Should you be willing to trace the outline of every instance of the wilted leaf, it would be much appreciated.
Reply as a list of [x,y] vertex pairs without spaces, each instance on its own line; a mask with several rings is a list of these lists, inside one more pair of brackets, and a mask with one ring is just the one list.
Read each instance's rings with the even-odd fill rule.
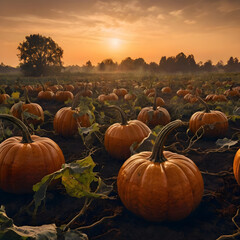
[[3,206],[1,206],[0,211],[0,239],[3,240],[24,240],[28,239],[35,240],[57,240],[57,232],[55,224],[51,224],[39,226],[23,226],[19,227],[14,225],[12,219],[7,216],[5,210]]
[[64,237],[60,239],[67,240],[88,240],[88,236],[85,234],[79,231],[75,230],[69,230],[65,232],[61,232],[61,233],[57,235],[62,237]]
[[151,133],[147,136],[149,137],[144,138],[139,144],[137,143],[136,142],[131,145],[130,148],[131,155],[145,151],[152,151],[152,150],[156,137],[154,134]]
[[[38,183],[33,186],[33,190],[35,191],[34,199],[35,205],[35,212],[36,212],[41,203],[45,198],[47,189],[50,183],[55,179],[61,178],[63,184],[67,192],[70,196],[79,198],[84,197],[104,198],[108,196],[101,192],[101,193],[91,189],[91,183],[94,181],[98,181],[99,184],[104,184],[96,177],[96,173],[92,171],[95,166],[95,164],[91,156],[85,158],[68,164],[64,164],[61,170],[59,170],[42,178],[41,182]],[[97,189],[100,187],[98,185]]]
[[224,139],[219,139],[216,141],[216,145],[220,146],[221,147],[226,147],[230,148],[232,146],[236,145],[238,142],[238,140],[233,140],[226,138],[222,138]]

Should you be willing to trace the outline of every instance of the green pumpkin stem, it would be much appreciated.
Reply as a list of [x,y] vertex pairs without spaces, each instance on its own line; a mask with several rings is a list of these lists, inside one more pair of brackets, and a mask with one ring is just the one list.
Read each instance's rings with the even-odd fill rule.
[[208,105],[201,97],[197,96],[196,96],[200,102],[204,105],[205,109],[206,114],[207,113],[210,113],[210,110]]
[[0,119],[4,119],[9,121],[13,123],[18,126],[18,129],[19,127],[22,133],[22,141],[20,142],[25,143],[32,143],[33,141],[29,132],[29,131],[27,127],[22,121],[15,117],[11,115],[7,114],[0,114]]
[[108,105],[108,108],[112,108],[118,110],[119,114],[120,112],[121,118],[121,124],[123,125],[127,125],[128,118],[127,117],[126,113],[118,106],[114,105],[110,105],[109,107]]
[[28,91],[26,87],[25,86],[24,91],[25,103],[28,104],[32,103],[31,102],[28,95]]
[[163,155],[163,150],[165,141],[170,132],[174,130],[176,128],[184,124],[183,123],[181,120],[176,120],[169,123],[162,128],[157,137],[154,145],[152,153],[150,157],[150,161],[155,162],[159,162],[161,163],[167,161],[167,160]]
[[41,83],[43,82],[38,79],[37,81],[39,82],[42,87],[44,92],[46,91],[46,89],[43,83]]

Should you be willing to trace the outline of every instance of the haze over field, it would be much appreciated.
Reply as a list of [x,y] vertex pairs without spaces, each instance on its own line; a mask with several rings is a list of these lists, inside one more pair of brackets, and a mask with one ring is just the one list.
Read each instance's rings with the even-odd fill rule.
[[17,47],[19,43],[25,40],[25,36],[38,33],[51,38],[64,50],[63,59],[64,65],[85,64],[89,59],[95,65],[107,57],[119,62],[127,57],[137,58],[142,57],[147,62],[153,61],[159,63],[161,56],[174,56],[180,52],[194,55],[196,62],[211,60],[215,63],[220,60],[227,61],[231,56],[240,58],[240,46],[239,42],[240,36],[240,0],[234,0],[147,0],[104,0],[90,0],[86,1],[74,0],[67,1],[63,0],[40,1],[24,0],[0,0],[0,62],[14,66],[19,64]]

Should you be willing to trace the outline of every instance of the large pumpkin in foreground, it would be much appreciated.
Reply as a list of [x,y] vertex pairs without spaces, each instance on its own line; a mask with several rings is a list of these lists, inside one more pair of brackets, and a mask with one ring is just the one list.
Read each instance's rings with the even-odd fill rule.
[[163,151],[163,146],[165,138],[171,130],[182,124],[181,120],[176,120],[163,127],[157,138],[152,152],[147,151],[136,154],[127,159],[118,173],[117,182],[118,193],[121,200],[127,209],[147,220],[154,221],[173,221],[180,220],[186,217],[197,207],[201,200],[204,188],[202,176],[199,170],[192,160],[182,155],[168,151]]
[[22,133],[22,137],[18,136],[8,138],[0,144],[0,189],[1,189],[7,192],[16,193],[32,193],[32,186],[41,180],[44,176],[56,171],[60,169],[62,165],[65,161],[62,151],[56,143],[50,139],[45,137],[41,137],[34,135],[30,136],[27,128],[22,122],[22,121],[10,115],[4,114],[0,114],[0,119],[5,119],[13,122],[21,129]]
[[127,121],[127,117],[126,115],[120,107],[114,106],[110,106],[113,108],[119,111],[121,115],[122,121],[121,123],[116,123],[112,125],[107,129],[105,133],[104,144],[105,148],[110,155],[115,158],[125,160],[131,155],[130,150],[130,146],[134,143],[140,143],[143,139],[149,135],[151,131],[147,125],[142,122],[138,120],[133,120]]

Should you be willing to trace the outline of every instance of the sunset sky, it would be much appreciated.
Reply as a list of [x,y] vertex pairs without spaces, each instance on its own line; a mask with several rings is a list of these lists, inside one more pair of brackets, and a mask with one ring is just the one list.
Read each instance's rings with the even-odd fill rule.
[[159,63],[161,56],[175,56],[181,52],[194,55],[196,62],[212,60],[214,64],[221,60],[225,63],[231,56],[240,58],[240,0],[122,0],[43,0],[39,1],[33,0],[0,0],[0,63],[15,66],[19,64],[17,47],[20,42],[24,41],[25,36],[38,33],[47,37],[51,37],[64,51],[63,58],[64,65],[83,65],[89,60],[95,65],[104,59],[111,58],[115,61],[119,62],[127,57],[135,58],[143,57],[148,64],[152,61]]

